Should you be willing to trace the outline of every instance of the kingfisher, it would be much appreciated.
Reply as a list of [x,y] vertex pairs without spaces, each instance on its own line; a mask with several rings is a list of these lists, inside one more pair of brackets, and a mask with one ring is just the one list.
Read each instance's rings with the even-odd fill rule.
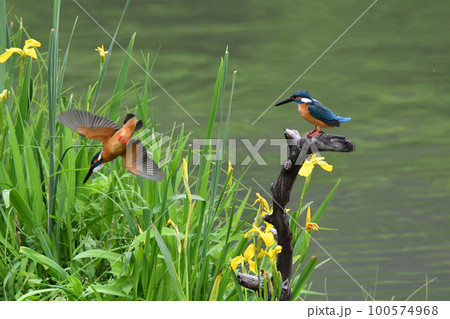
[[133,133],[139,130],[143,127],[142,121],[137,119],[134,114],[127,114],[121,128],[114,122],[104,117],[95,115],[87,111],[79,110],[71,110],[58,115],[56,119],[57,121],[75,131],[85,138],[98,140],[104,144],[104,148],[95,154],[91,161],[90,168],[83,182],[84,185],[93,173],[101,168],[104,164],[113,160],[120,156],[123,158],[125,168],[134,175],[155,181],[161,181],[164,175],[156,163],[149,157],[146,148],[139,139],[131,139]]
[[342,117],[338,116],[325,106],[321,102],[317,100],[312,98],[311,94],[307,91],[297,91],[292,94],[289,98],[280,102],[275,105],[278,106],[291,102],[295,102],[298,103],[298,111],[303,118],[310,123],[314,124],[314,130],[307,133],[310,138],[322,131],[321,128],[328,128],[339,127],[342,122],[350,121],[352,119],[349,117]]

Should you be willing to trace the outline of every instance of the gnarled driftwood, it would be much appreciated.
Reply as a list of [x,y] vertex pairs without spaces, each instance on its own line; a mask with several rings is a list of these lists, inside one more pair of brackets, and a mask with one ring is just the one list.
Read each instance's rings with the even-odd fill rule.
[[[292,235],[289,224],[289,215],[285,213],[285,208],[289,201],[292,188],[301,167],[309,154],[323,151],[346,152],[352,152],[355,148],[355,144],[350,140],[344,136],[330,135],[322,131],[310,138],[305,134],[302,138],[296,130],[285,129],[284,134],[289,146],[290,152],[288,159],[284,163],[280,173],[276,181],[271,184],[271,188],[273,204],[273,214],[264,216],[264,220],[272,224],[277,232],[277,243],[282,246],[282,252],[277,255],[277,267],[281,274],[283,282],[281,295],[276,299],[283,300],[290,300],[292,291],[291,292],[290,283],[292,278],[293,260],[293,248]],[[258,283],[258,277],[246,274],[238,273],[237,277],[238,283],[244,287],[257,291],[263,291],[262,283]]]

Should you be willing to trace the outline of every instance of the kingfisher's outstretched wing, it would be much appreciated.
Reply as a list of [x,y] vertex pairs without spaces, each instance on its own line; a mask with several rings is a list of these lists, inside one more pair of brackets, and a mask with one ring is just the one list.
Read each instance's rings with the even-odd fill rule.
[[157,181],[161,181],[164,177],[163,173],[158,166],[148,155],[147,151],[145,147],[140,140],[132,139],[127,142],[126,152],[122,156],[124,160],[124,164],[126,169],[133,174],[147,179]]
[[114,134],[114,133],[121,128],[117,124],[110,120],[106,118],[99,116],[93,114],[87,111],[79,110],[71,110],[61,114],[57,116],[56,120],[62,124],[70,128],[86,138],[98,140],[105,144]]

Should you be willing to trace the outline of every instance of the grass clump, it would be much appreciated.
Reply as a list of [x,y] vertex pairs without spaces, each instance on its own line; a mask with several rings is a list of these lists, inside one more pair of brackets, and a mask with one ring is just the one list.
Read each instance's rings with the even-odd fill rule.
[[[1,251],[0,258],[1,300],[249,300],[260,299],[257,294],[243,290],[236,282],[235,273],[229,268],[232,258],[242,254],[251,239],[244,235],[247,221],[261,212],[259,208],[247,212],[250,193],[241,183],[244,174],[237,177],[223,159],[228,132],[236,72],[228,79],[228,51],[221,60],[214,88],[209,120],[204,140],[211,139],[215,130],[222,146],[215,150],[208,143],[196,154],[189,144],[189,134],[185,133],[183,125],[174,125],[168,132],[157,132],[157,111],[152,99],[150,71],[152,64],[149,58],[144,61],[147,73],[142,86],[125,87],[135,36],[131,37],[112,97],[101,105],[99,96],[117,31],[107,50],[99,50],[101,62],[97,82],[90,84],[85,97],[76,97],[62,89],[71,44],[60,58],[59,37],[59,15],[60,1],[54,0],[53,28],[50,33],[47,53],[39,52],[39,44],[25,49],[21,43],[32,39],[22,27],[16,30],[6,24],[5,2],[0,2],[1,48],[23,48],[21,54],[17,50],[0,64],[1,109],[0,116],[0,235]],[[56,122],[56,115],[70,109],[88,110],[117,122],[123,115],[120,106],[125,94],[135,95],[135,103],[126,111],[137,114],[143,121],[145,130],[139,136],[166,175],[161,183],[134,177],[125,170],[119,159],[96,173],[96,178],[84,185],[82,181],[92,157],[102,147],[97,142],[81,138]],[[294,282],[296,297],[308,291],[305,285],[317,263],[305,266]],[[258,258],[266,258],[276,273],[273,255],[262,255]],[[199,166],[192,166],[193,155],[201,156]],[[294,249],[307,253],[297,240]],[[217,116],[220,124],[213,130]],[[277,280],[275,289],[281,289]],[[215,161],[209,160],[214,152]],[[301,236],[295,232],[296,240]]]

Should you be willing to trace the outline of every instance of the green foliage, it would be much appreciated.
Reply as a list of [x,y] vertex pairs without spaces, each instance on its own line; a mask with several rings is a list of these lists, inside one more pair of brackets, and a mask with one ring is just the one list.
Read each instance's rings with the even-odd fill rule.
[[[15,54],[0,66],[0,87],[9,90],[9,97],[1,100],[0,125],[0,260],[1,300],[253,300],[259,298],[255,293],[246,291],[237,284],[235,274],[229,267],[232,258],[243,253],[249,240],[243,236],[248,220],[255,215],[254,208],[247,212],[250,193],[241,183],[244,174],[232,177],[233,173],[225,171],[226,163],[221,159],[226,150],[236,73],[228,80],[228,50],[221,61],[217,74],[205,138],[210,139],[216,131],[223,147],[216,150],[214,163],[211,159],[213,152],[211,145],[205,145],[200,152],[200,165],[191,168],[193,151],[188,145],[189,137],[182,125],[175,125],[167,132],[156,132],[157,114],[151,92],[151,70],[153,65],[147,56],[144,62],[147,73],[143,86],[125,87],[135,36],[131,37],[117,80],[113,96],[101,105],[98,97],[111,53],[102,60],[97,82],[88,86],[85,97],[75,97],[62,87],[70,49],[70,41],[61,62],[59,56],[59,15],[60,1],[54,0],[53,28],[48,39],[49,54],[38,54],[37,60]],[[137,113],[143,121],[146,135],[139,136],[165,173],[165,178],[161,183],[134,177],[124,169],[120,159],[100,170],[90,182],[82,184],[90,159],[101,147],[98,142],[84,139],[56,122],[56,115],[68,109],[88,109],[116,121],[124,116],[120,107],[122,96],[132,93],[136,96],[135,104],[126,111]],[[28,34],[22,29],[3,28],[6,17],[4,1],[0,1],[1,47],[19,47]],[[318,262],[313,256],[293,282],[294,297],[307,293],[306,285]],[[294,252],[306,256],[308,247],[304,234],[295,230]],[[318,222],[335,188],[314,216],[313,222]],[[275,274],[275,288],[278,295],[281,290],[281,279]],[[112,51],[120,22],[107,51]],[[273,289],[272,282],[266,281],[266,289]],[[273,262],[270,271],[277,273]],[[306,204],[297,214],[305,210]],[[75,20],[71,37],[75,30]]]
[[[60,66],[58,55],[58,37],[59,1],[55,1],[54,27],[50,34],[48,55],[38,55],[38,60],[14,55],[0,67],[2,87],[9,88],[10,96],[1,101],[0,176],[0,239],[2,250],[0,257],[0,278],[3,288],[0,295],[3,300],[201,300],[233,298],[232,275],[227,265],[241,239],[240,230],[243,224],[238,222],[245,208],[249,193],[242,199],[237,198],[242,188],[237,180],[233,180],[222,167],[223,161],[209,161],[212,151],[209,146],[202,151],[202,167],[189,169],[185,184],[182,158],[192,159],[192,151],[186,147],[190,135],[184,133],[183,125],[176,125],[167,132],[159,133],[155,131],[154,113],[150,87],[151,79],[148,74],[143,87],[125,88],[125,81],[131,57],[125,56],[113,96],[110,100],[98,106],[98,98],[109,54],[99,72],[99,82],[89,86],[86,97],[77,98],[61,89],[69,54],[68,46]],[[55,121],[56,115],[68,109],[77,108],[99,109],[98,114],[120,119],[120,100],[125,93],[135,93],[136,105],[127,111],[142,115],[146,127],[154,129],[147,136],[140,136],[166,174],[165,180],[159,183],[137,178],[126,172],[119,160],[96,173],[96,178],[84,186],[81,182],[92,156],[102,146],[97,142],[83,139]],[[213,93],[214,98],[211,119],[215,118],[217,109],[224,106],[226,67],[221,63],[218,72],[218,84]],[[24,29],[15,32],[5,47],[20,46]],[[220,115],[222,138],[226,140],[228,121]],[[134,39],[133,34],[127,52],[131,55]],[[206,129],[212,134],[214,121]],[[147,70],[151,71],[150,62],[146,59]],[[214,284],[217,274],[222,274],[220,279]],[[200,178],[192,177],[195,170]],[[7,29],[9,35],[14,30]]]

